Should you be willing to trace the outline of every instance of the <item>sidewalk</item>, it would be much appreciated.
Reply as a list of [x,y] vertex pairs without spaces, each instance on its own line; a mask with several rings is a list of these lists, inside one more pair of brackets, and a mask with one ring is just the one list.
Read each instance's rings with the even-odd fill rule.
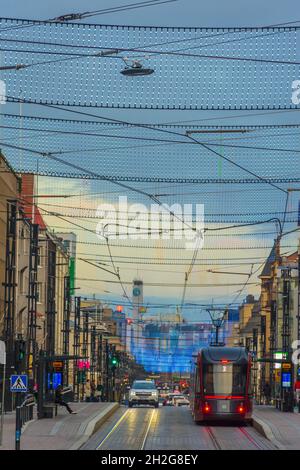
[[260,405],[254,407],[253,416],[253,426],[280,449],[287,450],[300,450],[300,413],[282,412],[271,406]]
[[[21,440],[21,450],[75,450],[79,449],[110,415],[116,411],[119,406],[119,403],[71,403],[71,408],[79,414],[73,415],[68,413],[66,409],[62,407],[58,407],[58,415],[52,419],[36,420],[36,410],[34,417],[35,419],[25,424],[22,431]],[[4,415],[4,429],[3,444],[0,448],[0,450],[13,450],[15,447],[15,412]]]

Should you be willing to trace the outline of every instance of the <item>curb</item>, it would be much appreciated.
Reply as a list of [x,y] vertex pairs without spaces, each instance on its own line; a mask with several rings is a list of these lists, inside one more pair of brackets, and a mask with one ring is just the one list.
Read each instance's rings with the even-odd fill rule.
[[276,439],[270,426],[265,422],[253,415],[252,420],[252,424],[255,429],[267,439],[271,442],[280,450],[286,450],[286,447],[280,442]]
[[88,422],[81,436],[68,450],[79,450],[87,441],[103,424],[119,407],[119,403],[112,403],[104,410],[98,415],[94,418]]

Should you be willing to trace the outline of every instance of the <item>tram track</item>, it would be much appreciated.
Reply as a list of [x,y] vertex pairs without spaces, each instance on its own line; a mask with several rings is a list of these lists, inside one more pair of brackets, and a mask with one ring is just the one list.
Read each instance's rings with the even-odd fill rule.
[[237,429],[240,434],[242,434],[244,442],[246,441],[251,444],[252,449],[253,447],[257,450],[266,450],[266,449],[265,445],[250,434],[248,430],[245,429],[245,427],[240,426],[236,428],[232,427],[233,428],[225,428],[221,426],[221,427],[212,428],[211,426],[205,426],[205,429],[209,436],[213,444],[215,450],[225,450],[228,446],[222,447],[220,440],[222,441],[224,436],[218,437],[217,436],[215,431],[219,431],[219,432],[226,429],[226,432],[228,432],[228,429],[233,429],[231,430]]
[[[96,448],[96,450],[101,450],[102,446],[111,438],[113,439],[120,429],[120,428],[123,425],[127,423],[125,422],[131,419],[134,412],[135,411],[131,409],[127,409],[124,413],[104,437],[101,441]],[[149,420],[145,428],[141,434],[138,438],[139,445],[137,446],[136,450],[144,450],[151,428],[152,423],[157,411],[153,409]]]
[[215,450],[222,450],[222,448],[214,433],[213,432],[212,428],[210,426],[206,426],[205,429],[210,437],[213,443]]
[[261,443],[257,442],[257,440],[252,436],[250,434],[245,428],[241,427],[238,428],[243,435],[259,450],[265,450],[265,448]]

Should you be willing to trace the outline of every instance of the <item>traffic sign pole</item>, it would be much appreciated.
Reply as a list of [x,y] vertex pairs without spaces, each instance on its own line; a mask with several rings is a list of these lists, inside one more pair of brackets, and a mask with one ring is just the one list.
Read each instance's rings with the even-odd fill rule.
[[3,434],[4,414],[4,407],[5,393],[6,365],[6,352],[5,343],[4,341],[0,341],[0,362],[3,366],[3,370],[2,389],[2,393],[1,410],[1,414],[0,435],[0,445],[2,445],[3,438]]
[[2,392],[2,398],[1,413],[1,417],[0,436],[0,445],[2,445],[3,435],[4,416],[4,412],[5,394],[5,390],[6,372],[6,363],[4,363],[3,368],[3,373]]
[[20,446],[21,428],[21,423],[20,410],[20,406],[17,406],[16,409],[16,421],[15,440],[15,450],[20,450]]
[[19,375],[12,375],[10,381],[10,389],[12,393],[17,393],[16,398],[16,415],[15,438],[15,450],[20,450],[21,427],[21,411],[20,407],[22,399],[21,393],[27,393],[28,389],[27,390],[28,382],[28,375],[17,374]]

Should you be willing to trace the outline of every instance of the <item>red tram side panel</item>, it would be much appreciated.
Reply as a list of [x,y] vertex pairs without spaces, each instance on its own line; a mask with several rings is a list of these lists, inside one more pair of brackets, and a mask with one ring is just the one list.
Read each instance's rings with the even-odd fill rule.
[[200,422],[212,420],[243,421],[245,422],[251,420],[252,410],[251,379],[251,358],[245,348],[239,347],[230,348],[221,346],[213,346],[201,349],[195,359],[192,375],[191,398],[191,408],[193,416],[195,422]]

